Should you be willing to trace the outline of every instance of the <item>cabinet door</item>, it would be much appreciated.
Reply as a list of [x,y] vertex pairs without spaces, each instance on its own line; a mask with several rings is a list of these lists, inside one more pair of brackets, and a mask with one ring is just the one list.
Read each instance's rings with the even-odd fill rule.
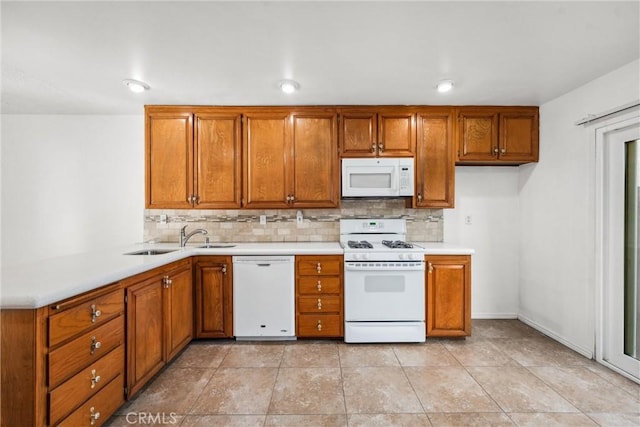
[[509,112],[504,112],[500,114],[500,148],[499,157],[502,161],[518,163],[531,162],[537,162],[539,149],[539,128],[538,113],[537,109],[515,109]]
[[377,154],[377,116],[375,112],[344,108],[340,111],[340,125],[341,157],[375,157]]
[[232,327],[233,323],[232,312],[232,262],[231,257],[203,257],[196,262],[195,269],[196,291],[196,338],[224,338],[233,336]]
[[416,207],[442,208],[454,206],[455,159],[453,137],[453,113],[451,109],[417,113],[418,135],[416,157],[416,195],[414,202]]
[[458,143],[458,159],[460,163],[469,162],[480,162],[493,161],[497,159],[498,151],[498,112],[494,110],[477,108],[478,109],[458,109],[458,131],[457,135]]
[[470,256],[426,256],[425,260],[427,264],[426,281],[427,285],[426,302],[427,336],[450,337],[471,335],[471,317],[470,312],[471,294],[470,271],[471,263]]
[[292,196],[293,189],[290,183],[292,179],[290,124],[288,113],[250,113],[245,116],[244,140],[243,144],[244,166],[244,207],[251,208],[286,208],[290,206],[288,197]]
[[146,116],[146,207],[151,209],[158,208],[167,208],[172,209],[191,208],[191,197],[193,193],[193,126],[192,114],[186,111],[176,110],[177,111],[148,112]]
[[194,168],[195,204],[196,208],[213,209],[233,209],[241,207],[241,115],[217,112],[196,113],[194,120],[195,145]]
[[412,112],[404,112],[395,110],[381,110],[378,114],[378,138],[377,145],[379,157],[412,157],[415,151],[416,139],[415,114]]
[[337,207],[339,202],[339,176],[337,131],[336,124],[338,115],[334,112],[301,112],[292,114],[293,158],[294,179],[293,206],[302,208],[319,207]]
[[128,396],[132,396],[156,373],[164,366],[164,353],[163,288],[162,277],[156,276],[127,288],[127,297],[128,301],[127,312],[127,368]]
[[190,342],[193,337],[193,290],[191,264],[190,264],[177,271],[171,272],[168,276],[168,281],[165,281],[165,289],[166,353],[165,361],[169,361],[183,348]]

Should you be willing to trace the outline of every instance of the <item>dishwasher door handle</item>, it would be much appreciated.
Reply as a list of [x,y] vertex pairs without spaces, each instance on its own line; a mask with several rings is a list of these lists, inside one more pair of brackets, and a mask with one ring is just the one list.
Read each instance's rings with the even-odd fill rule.
[[259,267],[268,267],[272,265],[269,263],[257,263],[259,264],[255,264]]

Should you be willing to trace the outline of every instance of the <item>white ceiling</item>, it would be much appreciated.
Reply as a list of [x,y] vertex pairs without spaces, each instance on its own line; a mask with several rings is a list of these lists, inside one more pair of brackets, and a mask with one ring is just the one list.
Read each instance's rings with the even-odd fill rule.
[[[2,113],[16,114],[141,114],[144,104],[269,105],[400,104],[452,104],[539,105],[640,57],[640,1],[595,1],[588,2],[458,1],[296,2],[190,1],[42,2],[0,2],[2,47]],[[127,78],[141,79],[151,85],[151,91],[136,95],[128,91],[121,82]],[[279,91],[276,83],[285,77],[297,80],[301,86],[300,92],[288,96]],[[445,77],[456,80],[454,92],[442,96],[433,89],[437,81]]]

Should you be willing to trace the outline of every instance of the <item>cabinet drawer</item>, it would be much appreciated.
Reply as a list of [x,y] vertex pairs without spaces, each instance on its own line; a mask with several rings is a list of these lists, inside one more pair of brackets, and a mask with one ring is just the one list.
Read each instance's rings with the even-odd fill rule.
[[60,305],[62,311],[58,313],[54,311],[49,320],[49,346],[53,347],[67,339],[72,337],[90,328],[104,323],[124,311],[124,293],[118,289],[105,295],[100,296],[89,300],[68,309],[64,309],[64,304]]
[[109,418],[124,402],[124,375],[119,375],[79,408],[61,422],[59,426],[77,427],[78,426],[99,426],[105,423]]
[[297,282],[298,284],[298,293],[301,294],[315,295],[322,294],[341,294],[342,287],[340,277],[299,277]]
[[321,314],[317,315],[311,314],[300,314],[298,318],[298,331],[297,336],[302,337],[321,337],[334,337],[343,336],[341,316],[337,314]]
[[297,271],[298,275],[310,275],[314,276],[323,275],[340,275],[343,267],[342,257],[317,257],[297,256]]
[[83,368],[88,366],[96,361],[119,345],[123,344],[123,330],[124,316],[119,316],[105,324],[89,331],[65,345],[53,351],[49,355],[49,387],[54,388]]
[[301,313],[322,313],[331,312],[338,313],[342,311],[341,297],[335,296],[318,295],[318,296],[308,297],[298,296],[298,311]]
[[51,424],[55,424],[66,415],[89,398],[98,392],[119,375],[122,375],[124,371],[124,346],[121,345],[65,382],[50,393],[49,405],[50,411],[50,420]]

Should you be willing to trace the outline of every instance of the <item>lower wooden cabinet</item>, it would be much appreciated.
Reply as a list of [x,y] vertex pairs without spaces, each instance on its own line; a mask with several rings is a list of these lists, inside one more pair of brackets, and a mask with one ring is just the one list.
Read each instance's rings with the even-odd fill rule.
[[428,337],[462,337],[471,335],[471,257],[467,255],[429,255],[425,257],[426,268],[426,333]]
[[194,259],[195,299],[195,338],[227,338],[233,336],[232,297],[232,256],[201,256]]
[[314,337],[340,337],[344,336],[343,295],[343,257],[339,255],[308,255],[303,256],[296,256],[296,336],[301,338]]
[[193,293],[191,259],[187,259],[123,280],[122,285],[127,290],[127,398],[133,395],[154,375],[182,349],[190,342],[193,336]]

